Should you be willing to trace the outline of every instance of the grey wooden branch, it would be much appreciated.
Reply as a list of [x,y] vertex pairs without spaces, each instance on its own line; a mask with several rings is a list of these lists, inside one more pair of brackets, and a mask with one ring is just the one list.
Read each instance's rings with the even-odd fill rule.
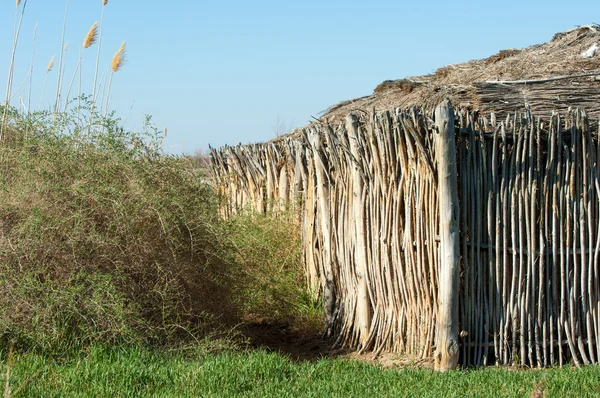
[[574,78],[588,77],[595,76],[600,76],[600,72],[595,72],[593,73],[581,74],[575,75],[561,76],[549,78],[541,79],[518,80],[492,81],[485,81],[486,84],[531,84],[548,82],[553,81],[564,80]]

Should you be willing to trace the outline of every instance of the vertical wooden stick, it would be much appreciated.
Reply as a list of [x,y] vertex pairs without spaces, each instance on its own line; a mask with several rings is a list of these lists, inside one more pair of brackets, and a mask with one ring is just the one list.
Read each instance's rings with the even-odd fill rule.
[[444,371],[455,369],[458,364],[458,305],[459,283],[459,230],[458,226],[459,216],[456,157],[455,148],[454,111],[451,103],[447,98],[435,110],[437,134],[438,176],[439,189],[441,269],[439,282],[436,349],[435,360],[435,370]]
[[348,137],[350,141],[350,150],[354,159],[352,167],[353,210],[354,222],[356,236],[355,257],[356,277],[357,281],[356,322],[360,335],[360,343],[362,349],[366,344],[371,324],[371,304],[368,290],[367,271],[367,243],[365,233],[366,229],[365,225],[364,190],[364,182],[360,172],[361,160],[361,149],[359,146],[359,135],[358,118],[353,114],[349,114],[346,119],[346,127],[348,131]]

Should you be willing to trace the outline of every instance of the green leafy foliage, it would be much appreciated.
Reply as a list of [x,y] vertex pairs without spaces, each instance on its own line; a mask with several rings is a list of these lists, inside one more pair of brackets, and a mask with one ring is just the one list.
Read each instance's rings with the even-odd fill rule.
[[217,202],[212,190],[187,158],[160,154],[161,141],[149,121],[145,131],[138,134],[122,131],[117,120],[106,120],[92,129],[78,130],[79,120],[61,115],[59,130],[52,119],[34,113],[23,120],[15,117],[0,154],[0,341],[14,340],[18,347],[64,352],[96,342],[113,343],[142,343],[157,346],[170,346],[192,342],[237,319],[237,309],[232,301],[231,258],[217,216]]

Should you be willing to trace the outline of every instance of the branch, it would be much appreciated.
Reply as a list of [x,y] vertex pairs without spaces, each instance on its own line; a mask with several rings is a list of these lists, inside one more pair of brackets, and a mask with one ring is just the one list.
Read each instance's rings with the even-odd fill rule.
[[600,76],[600,72],[595,72],[591,73],[574,75],[563,76],[541,79],[519,80],[492,81],[485,81],[486,84],[531,84],[562,80],[574,78],[588,77],[595,76]]

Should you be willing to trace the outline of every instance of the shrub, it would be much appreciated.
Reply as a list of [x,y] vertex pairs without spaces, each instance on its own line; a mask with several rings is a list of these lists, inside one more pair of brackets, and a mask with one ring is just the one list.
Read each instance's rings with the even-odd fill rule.
[[85,135],[78,134],[69,117],[62,118],[60,131],[42,115],[33,114],[22,120],[15,117],[0,153],[0,342],[15,341],[21,348],[38,348],[48,352],[63,351],[97,342],[174,346],[197,340],[237,320],[237,310],[233,302],[232,259],[217,218],[217,203],[211,187],[200,178],[194,165],[184,157],[160,155],[157,131],[148,124],[144,135],[125,132],[118,128],[118,121],[105,119],[102,126]]

